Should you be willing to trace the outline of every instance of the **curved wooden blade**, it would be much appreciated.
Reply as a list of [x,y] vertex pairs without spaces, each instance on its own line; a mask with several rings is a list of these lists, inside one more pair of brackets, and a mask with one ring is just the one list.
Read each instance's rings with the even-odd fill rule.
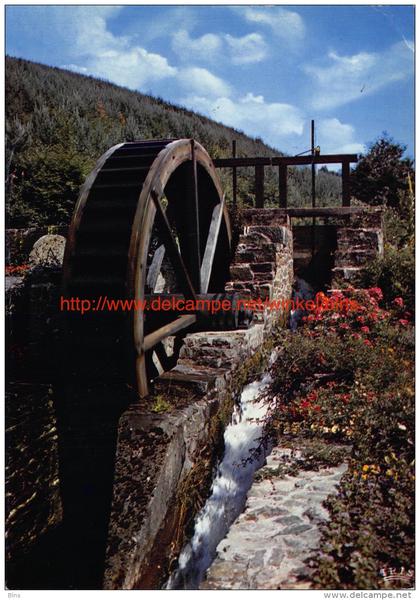
[[223,197],[221,202],[214,207],[205,249],[203,260],[201,267],[200,280],[200,292],[205,293],[208,291],[213,265],[220,229],[223,214],[225,199]]

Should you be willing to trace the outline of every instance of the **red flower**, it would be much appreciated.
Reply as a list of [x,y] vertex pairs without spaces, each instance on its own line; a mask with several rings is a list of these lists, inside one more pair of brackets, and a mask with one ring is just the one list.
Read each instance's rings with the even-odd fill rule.
[[370,331],[369,327],[365,326],[362,326],[361,329],[362,332],[365,333],[369,333]]
[[366,346],[372,347],[373,345],[371,341],[367,339],[364,339],[363,342]]
[[5,271],[6,275],[22,275],[29,269],[29,265],[28,264],[24,264],[22,265],[12,266],[10,265],[5,267]]
[[300,408],[305,409],[309,408],[310,406],[310,402],[307,400],[302,400],[300,404]]
[[398,321],[402,326],[406,327],[409,323],[409,321],[405,319],[399,319],[399,321]]
[[350,327],[348,323],[342,323],[339,325],[340,329],[342,329],[346,330],[350,329]]
[[404,306],[404,302],[402,298],[401,297],[397,297],[393,300],[393,304],[398,307],[401,308],[405,307]]
[[367,290],[371,298],[373,298],[378,301],[383,299],[383,293],[380,287],[374,287]]
[[336,387],[338,385],[336,381],[331,381],[327,383],[327,387],[330,388]]

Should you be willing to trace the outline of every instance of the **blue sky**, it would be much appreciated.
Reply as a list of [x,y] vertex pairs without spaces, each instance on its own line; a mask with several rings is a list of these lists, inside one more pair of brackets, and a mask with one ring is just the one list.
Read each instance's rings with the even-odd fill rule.
[[75,6],[33,5],[6,7],[6,49],[8,54],[100,77],[132,89],[159,96],[197,111],[251,135],[260,137],[278,149],[293,155],[309,148],[309,126],[311,117],[316,121],[317,141],[323,152],[361,152],[385,130],[398,141],[408,146],[408,154],[413,155],[414,147],[414,9],[410,6],[295,6],[291,5],[257,6]]

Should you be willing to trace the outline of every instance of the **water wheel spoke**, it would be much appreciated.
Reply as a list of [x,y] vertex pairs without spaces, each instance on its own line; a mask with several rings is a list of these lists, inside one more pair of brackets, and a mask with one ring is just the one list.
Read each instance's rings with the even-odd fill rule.
[[217,244],[224,208],[224,196],[220,203],[214,207],[206,244],[203,260],[201,267],[200,280],[201,278],[200,287],[201,293],[206,293],[209,286]]
[[195,299],[195,291],[189,275],[181,255],[179,251],[178,246],[171,229],[169,222],[160,202],[158,195],[154,192],[151,193],[157,211],[156,220],[163,242],[178,279],[183,292],[188,299]]
[[143,353],[155,347],[160,342],[167,337],[187,328],[196,322],[196,315],[183,315],[145,336],[142,349]]

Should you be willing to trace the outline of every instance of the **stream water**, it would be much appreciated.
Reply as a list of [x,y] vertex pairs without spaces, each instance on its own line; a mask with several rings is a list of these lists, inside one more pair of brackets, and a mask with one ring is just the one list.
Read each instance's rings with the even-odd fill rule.
[[[258,446],[263,424],[261,420],[268,411],[268,404],[260,399],[262,391],[271,379],[267,373],[262,378],[247,385],[242,392],[240,401],[224,434],[225,449],[223,458],[220,463],[213,483],[210,497],[196,518],[193,536],[180,553],[178,569],[170,576],[165,589],[198,589],[207,569],[215,558],[217,546],[227,533],[231,525],[244,508],[247,493],[252,484],[254,472],[264,463],[265,455],[263,450],[256,456],[251,451]],[[270,363],[274,360],[275,356],[273,352]]]

